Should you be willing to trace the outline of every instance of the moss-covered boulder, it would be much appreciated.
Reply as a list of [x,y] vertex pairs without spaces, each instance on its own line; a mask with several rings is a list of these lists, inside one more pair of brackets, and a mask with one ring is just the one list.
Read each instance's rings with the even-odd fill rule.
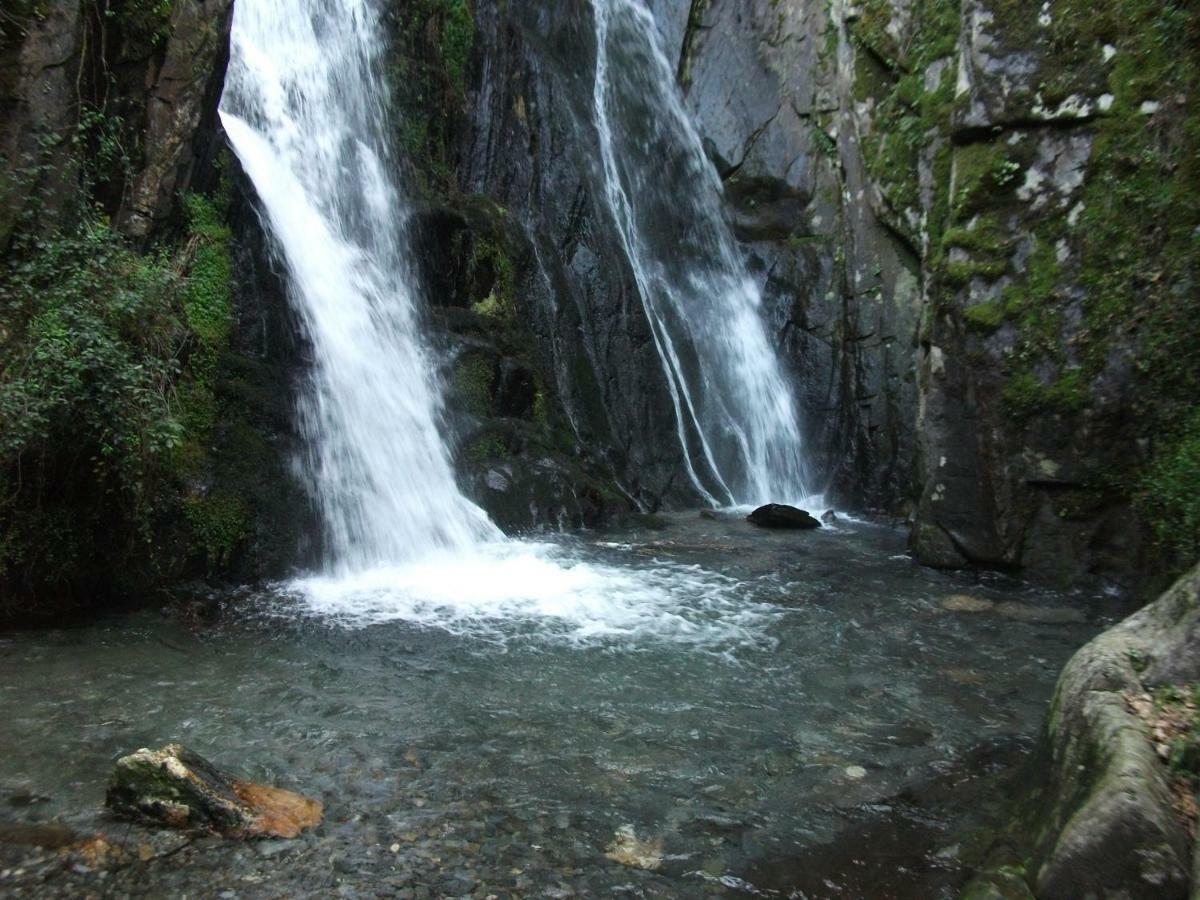
[[159,750],[142,749],[119,759],[108,787],[106,806],[119,816],[149,823],[240,838],[293,838],[321,821],[323,810],[321,803],[282,789],[231,779],[207,760],[178,744],[170,744]]
[[1092,641],[1076,654],[1061,676],[1051,708],[1045,738],[1049,761],[1047,780],[1037,799],[1036,851],[1030,871],[1038,898],[1076,897],[1187,898],[1192,870],[1188,824],[1173,802],[1186,785],[1162,757],[1152,739],[1152,729],[1137,712],[1138,700],[1160,685],[1157,674],[1185,670],[1188,658],[1200,657],[1200,646],[1192,638],[1200,621],[1200,565],[1155,602]]

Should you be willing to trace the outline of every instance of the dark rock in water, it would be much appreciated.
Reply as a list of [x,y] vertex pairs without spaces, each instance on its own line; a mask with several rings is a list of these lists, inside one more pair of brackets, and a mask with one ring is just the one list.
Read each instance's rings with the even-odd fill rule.
[[839,523],[840,519],[833,510],[827,510],[821,517],[822,524],[833,525]]
[[170,744],[160,750],[143,749],[119,759],[108,787],[106,805],[116,814],[141,821],[240,838],[293,838],[322,820],[323,804],[285,790],[231,779],[202,757],[177,744]]
[[780,504],[767,504],[755,510],[747,517],[747,521],[759,527],[781,529],[816,529],[821,527],[822,523],[805,511],[791,506]]

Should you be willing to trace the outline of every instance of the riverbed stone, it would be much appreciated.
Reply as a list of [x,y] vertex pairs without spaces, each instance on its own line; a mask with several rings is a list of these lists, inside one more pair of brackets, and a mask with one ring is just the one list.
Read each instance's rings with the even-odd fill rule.
[[632,825],[624,825],[615,832],[614,839],[606,849],[605,857],[626,866],[655,872],[661,865],[663,860],[663,842],[661,838],[639,839]]
[[106,805],[118,816],[155,824],[240,838],[293,838],[321,821],[323,810],[321,803],[283,789],[232,779],[203,757],[178,744],[170,744],[158,750],[141,749],[118,760],[107,790]]
[[961,594],[954,594],[943,598],[940,604],[943,609],[953,612],[976,613],[992,611],[996,605],[994,601],[973,595]]
[[820,522],[806,511],[793,506],[772,503],[759,507],[747,516],[747,521],[759,527],[778,529],[811,530],[822,527]]

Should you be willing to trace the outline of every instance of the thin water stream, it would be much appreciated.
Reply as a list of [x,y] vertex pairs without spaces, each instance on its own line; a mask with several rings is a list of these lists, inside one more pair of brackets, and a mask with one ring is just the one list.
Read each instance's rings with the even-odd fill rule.
[[[204,841],[168,857],[122,869],[117,895],[279,897],[372,896],[733,896],[806,887],[807,897],[952,897],[969,872],[973,829],[989,824],[977,784],[993,767],[1018,761],[1038,728],[1057,673],[1071,652],[1100,628],[1100,617],[1075,621],[1088,603],[998,579],[934,572],[911,563],[899,530],[849,523],[816,534],[766,534],[737,519],[711,520],[690,513],[672,517],[662,529],[609,532],[564,541],[571,556],[652,579],[688,578],[700,570],[725,572],[726,604],[679,612],[707,637],[681,625],[585,629],[574,612],[556,630],[541,616],[456,622],[444,615],[420,625],[401,619],[349,628],[309,614],[288,594],[233,598],[220,625],[193,631],[170,614],[146,613],[78,628],[0,637],[0,709],[5,748],[0,757],[0,819],[57,822],[139,843],[167,839],[104,818],[103,783],[118,754],[179,739],[235,772],[309,793],[327,804],[326,824],[300,841],[254,845]],[[606,856],[631,832],[661,859],[655,870],[631,867]],[[96,879],[56,871],[24,896],[70,896]],[[1021,605],[975,614],[945,611],[944,597],[960,593]]]
[[721,181],[683,104],[673,67],[664,55],[656,22],[642,0],[595,0],[593,5],[597,52],[593,105],[603,171],[603,195],[635,277],[674,408],[677,432],[691,482],[715,507],[776,502],[819,505],[804,465],[803,442],[794,401],[795,391],[768,336],[760,287],[750,275],[723,214]]

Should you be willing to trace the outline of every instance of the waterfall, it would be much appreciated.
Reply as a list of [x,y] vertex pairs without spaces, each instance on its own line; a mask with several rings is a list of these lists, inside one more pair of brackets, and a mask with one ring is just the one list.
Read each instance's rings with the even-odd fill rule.
[[435,357],[421,336],[420,286],[407,261],[406,200],[391,174],[398,168],[389,148],[386,91],[381,75],[380,24],[375,0],[237,0],[221,118],[236,153],[258,194],[268,229],[286,268],[288,291],[312,348],[311,373],[299,403],[307,443],[306,476],[326,522],[332,558],[326,569],[278,587],[289,614],[306,612],[352,627],[395,621],[498,641],[533,635],[583,643],[651,637],[725,651],[732,646],[768,644],[775,608],[737,596],[735,580],[688,566],[657,561],[611,564],[586,545],[507,540],[480,509],[459,493],[442,429],[442,404]]
[[381,73],[378,11],[370,0],[240,0],[235,4],[229,67],[219,113],[229,139],[258,193],[271,232],[287,268],[289,291],[313,350],[311,380],[300,401],[301,420],[310,456],[304,469],[325,521],[335,567],[348,572],[420,558],[438,549],[463,550],[501,535],[483,512],[460,493],[442,434],[441,399],[435,362],[421,337],[417,282],[406,260],[406,205],[392,175],[397,167],[389,149],[386,88]]
[[604,197],[631,265],[673,403],[676,428],[691,482],[712,505],[741,505],[771,502],[803,502],[808,494],[793,387],[786,378],[763,321],[761,292],[747,270],[721,210],[721,182],[683,105],[673,69],[662,50],[657,25],[642,0],[593,0],[597,55],[593,100],[602,164]]

